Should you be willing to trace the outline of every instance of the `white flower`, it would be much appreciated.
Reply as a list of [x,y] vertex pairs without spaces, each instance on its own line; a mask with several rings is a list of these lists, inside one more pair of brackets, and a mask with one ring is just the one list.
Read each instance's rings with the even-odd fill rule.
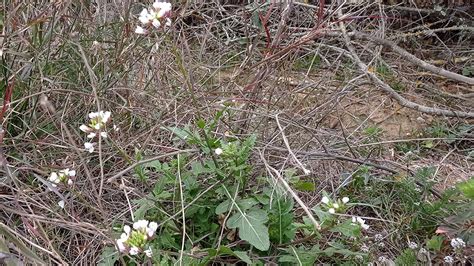
[[139,16],[139,19],[142,24],[146,25],[150,21],[149,18],[149,14],[147,9],[145,7],[141,12]]
[[348,197],[344,197],[343,196],[342,201],[344,204],[349,202],[349,198]]
[[98,117],[99,113],[97,112],[90,112],[92,113],[88,113],[90,114],[88,115],[90,119],[94,119],[94,118]]
[[221,155],[223,152],[224,151],[220,148],[216,148],[218,149],[215,149],[215,154],[217,155]]
[[149,222],[146,220],[139,220],[133,224],[133,228],[136,230],[141,231],[146,231]]
[[67,183],[68,185],[72,185],[73,183],[72,179],[68,179]]
[[69,170],[69,168],[67,168],[60,171],[60,176],[66,176],[64,177],[68,176],[72,177],[76,175],[76,171],[74,170]]
[[335,209],[334,208],[330,208],[328,211],[329,213],[334,214],[335,213]]
[[86,142],[84,143],[84,147],[87,151],[88,150],[89,153],[92,153],[94,150],[94,143]]
[[455,238],[451,240],[451,246],[455,249],[464,248],[466,246],[464,241],[460,238]]
[[148,249],[144,251],[144,252],[147,257],[151,257],[153,253],[151,249],[151,247],[148,248]]
[[62,200],[58,202],[58,205],[61,206],[59,207],[63,209],[65,205],[65,202]]
[[50,175],[49,180],[50,181],[54,183],[53,186],[55,186],[55,184],[58,184],[60,181],[60,179],[57,173],[56,172],[52,172]]
[[312,172],[308,169],[304,168],[303,171],[305,175],[308,175]]
[[107,132],[101,132],[100,135],[101,137],[106,138],[107,138],[108,135]]
[[171,3],[163,2],[159,2],[157,1],[153,3],[153,8],[158,11],[156,15],[157,18],[160,18],[167,14],[167,13],[171,11],[172,5],[171,7]]
[[327,204],[329,203],[329,198],[325,196],[321,199],[321,201],[322,203]]
[[92,139],[93,138],[96,136],[96,133],[92,132],[88,134],[87,137],[88,138]]
[[120,252],[125,252],[126,250],[126,248],[123,241],[121,240],[123,239],[117,239],[116,242],[117,247]]
[[148,237],[152,238],[155,233],[158,227],[158,224],[155,222],[150,222],[147,229],[146,229]]
[[92,129],[89,127],[83,124],[79,127],[81,131],[86,132],[86,133],[91,131]]
[[130,235],[131,230],[130,226],[126,225],[125,225],[123,229],[124,231],[127,235],[127,240],[128,238],[129,233]]
[[107,123],[111,116],[111,112],[109,111],[105,111],[107,112],[100,111],[101,122],[105,124],[106,123]]
[[76,175],[76,171],[74,170],[70,170],[69,169],[68,174],[70,177],[74,177]]
[[339,209],[339,207],[340,207],[338,203],[334,203],[333,206],[335,209]]
[[366,230],[369,229],[370,226],[366,224],[365,225],[365,220],[360,217],[352,217],[352,222],[354,223],[358,223],[362,228],[362,229]]
[[417,243],[413,242],[408,242],[408,247],[411,249],[416,249],[418,247]]
[[131,247],[130,252],[129,250],[130,255],[137,255],[139,252],[139,248],[137,247]]
[[147,30],[139,26],[137,26],[135,30],[135,33],[140,34],[147,34]]
[[114,124],[113,127],[114,131],[119,131],[119,127]]
[[172,23],[171,19],[170,18],[166,18],[165,26],[170,27]]
[[449,256],[445,256],[447,257],[444,257],[444,261],[449,264],[452,264],[454,261],[453,257]]

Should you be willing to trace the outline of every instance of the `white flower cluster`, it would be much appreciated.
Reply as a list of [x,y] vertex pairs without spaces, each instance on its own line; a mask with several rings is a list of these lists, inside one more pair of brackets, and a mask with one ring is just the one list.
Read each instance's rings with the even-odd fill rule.
[[365,220],[360,217],[352,217],[352,223],[354,224],[358,224],[360,225],[362,229],[366,230],[369,229],[370,226],[365,223]]
[[321,201],[323,203],[328,207],[328,212],[332,214],[336,213],[336,209],[337,210],[343,205],[349,202],[349,198],[347,197],[343,197],[341,201],[337,200],[333,202],[328,198],[329,197],[324,196]]
[[409,241],[408,243],[408,247],[411,249],[417,249],[418,248],[418,244],[415,242]]
[[[92,139],[98,136],[105,138],[107,138],[108,135],[106,131],[106,124],[109,120],[111,116],[111,112],[107,111],[101,111],[97,112],[93,112],[88,115],[90,120],[89,125],[84,125],[84,124],[80,126],[80,130],[88,134],[86,138]],[[95,143],[91,142],[84,142],[84,148],[90,152],[91,154],[94,150]]]
[[451,264],[455,261],[454,260],[452,256],[446,256],[445,258],[444,256],[444,261],[449,264]]
[[460,238],[456,238],[452,239],[450,243],[451,245],[455,250],[458,249],[464,248],[466,245],[464,241]]
[[54,172],[51,173],[48,179],[53,187],[57,187],[58,184],[63,183],[68,185],[72,185],[73,184],[73,180],[71,178],[75,176],[76,174],[75,170],[71,170],[68,168],[66,169],[60,170],[58,173]]
[[116,244],[119,251],[123,253],[127,253],[131,255],[136,255],[142,252],[147,256],[150,257],[152,256],[152,251],[150,247],[146,248],[149,240],[153,239],[153,238],[158,227],[158,224],[155,222],[150,222],[146,220],[139,220],[133,224],[133,230],[127,225],[124,226],[124,233],[121,234],[120,238],[116,240]]
[[171,14],[171,10],[172,6],[171,3],[157,1],[153,3],[152,8],[148,9],[144,8],[141,12],[138,19],[144,27],[141,26],[137,26],[134,33],[141,34],[147,34],[148,30],[145,27],[151,25],[157,29],[161,27],[164,22],[164,26],[171,26],[171,20],[169,17]]

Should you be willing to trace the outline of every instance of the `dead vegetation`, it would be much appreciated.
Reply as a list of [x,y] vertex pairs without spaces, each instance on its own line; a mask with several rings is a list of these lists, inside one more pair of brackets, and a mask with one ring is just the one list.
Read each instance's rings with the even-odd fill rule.
[[[142,4],[129,1],[5,1],[2,7],[2,87],[4,94],[2,126],[0,208],[2,242],[7,243],[11,235],[29,249],[12,242],[8,247],[20,260],[36,260],[26,249],[34,250],[38,259],[50,264],[96,264],[104,247],[113,244],[113,226],[129,220],[129,213],[138,206],[134,201],[146,196],[158,176],[152,176],[142,183],[130,172],[123,171],[141,160],[161,155],[165,161],[186,149],[174,142],[172,134],[161,127],[192,125],[198,118],[211,118],[226,103],[234,115],[223,118],[215,132],[219,136],[232,135],[239,138],[257,134],[257,147],[252,162],[261,169],[254,176],[268,174],[265,165],[281,171],[287,168],[302,170],[299,161],[312,172],[306,179],[316,185],[316,191],[297,193],[309,209],[319,203],[323,189],[336,195],[360,166],[371,165],[374,178],[409,178],[422,166],[435,167],[433,196],[461,181],[473,177],[474,97],[473,18],[468,12],[454,7],[417,11],[416,7],[369,3],[353,4],[289,2],[239,5],[205,1],[174,3],[173,26],[165,33],[142,37],[134,34],[133,29]],[[101,109],[113,111],[113,122],[121,129],[111,135],[109,144],[102,143],[98,156],[83,151],[83,136],[78,128],[99,104]],[[52,191],[45,190],[49,171],[65,168],[75,168],[79,175],[71,191]],[[382,254],[395,254],[399,246]],[[61,209],[56,203],[65,200],[65,208]],[[304,208],[296,207],[297,214],[304,214]]]

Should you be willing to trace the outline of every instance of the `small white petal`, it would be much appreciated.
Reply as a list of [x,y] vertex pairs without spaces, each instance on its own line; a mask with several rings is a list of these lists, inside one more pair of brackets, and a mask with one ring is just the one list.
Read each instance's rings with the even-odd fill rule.
[[349,198],[347,197],[343,197],[342,200],[343,203],[348,203],[349,202]]
[[124,229],[124,231],[128,236],[130,234],[131,230],[130,226],[126,225],[125,225],[123,229]]
[[76,171],[74,170],[70,170],[68,173],[68,175],[72,177],[76,175]]
[[118,239],[117,241],[116,239],[116,243],[118,248],[120,252],[125,252],[126,250],[126,248],[123,241],[120,240],[122,239]]
[[137,26],[135,30],[135,33],[140,34],[146,34],[147,32],[148,31],[143,28],[139,26]]
[[172,23],[171,19],[170,18],[166,18],[165,26],[170,27]]
[[89,153],[92,153],[94,150],[94,143],[86,142],[84,144],[85,149],[89,151]]
[[58,202],[58,205],[61,206],[59,207],[63,209],[65,205],[65,202],[62,200]]
[[152,5],[154,9],[160,9],[161,7],[161,5],[162,3],[158,1],[157,1],[152,4]]
[[100,134],[103,138],[107,138],[108,135],[107,132],[101,132]]
[[218,149],[215,149],[215,154],[218,155],[222,154],[223,152],[224,151],[220,148],[216,148]]
[[147,16],[149,14],[147,9],[145,7],[140,13],[139,15],[142,16]]
[[152,24],[155,28],[159,28],[161,25],[162,24],[158,21],[160,20],[154,19],[153,18]]
[[57,182],[55,181],[59,179],[57,174],[56,172],[52,172],[50,175],[49,180],[53,182]]
[[92,129],[89,127],[83,124],[84,125],[82,125],[79,127],[81,131],[86,132],[86,133],[91,131]]
[[88,115],[90,119],[96,118],[99,114],[98,112],[90,112],[92,113],[88,113],[90,114]]
[[327,204],[329,203],[329,198],[325,196],[321,199],[321,201],[322,203]]
[[74,184],[73,183],[72,179],[68,179],[68,180],[67,184],[70,185]]
[[144,251],[144,252],[147,257],[151,257],[153,254],[152,249],[151,251],[151,247],[148,248],[148,249]]
[[330,208],[328,211],[329,213],[334,214],[335,213],[335,209],[334,208]]
[[155,222],[150,222],[149,227],[151,230],[156,231],[158,227],[158,224]]
[[92,139],[93,138],[97,135],[96,134],[95,132],[92,132],[88,134],[87,137],[88,138]]
[[129,252],[131,256],[132,255],[136,255],[140,252],[139,251],[138,247],[132,247]]
[[130,235],[126,233],[122,233],[120,237],[120,240],[124,242],[127,241]]
[[119,131],[119,127],[114,124],[113,127],[114,131]]
[[340,207],[338,203],[334,203],[333,206],[336,210],[337,209]]
[[312,172],[308,169],[304,168],[303,171],[305,175],[308,175]]
[[149,222],[146,220],[139,220],[133,224],[133,228],[136,230],[145,231],[147,227]]
[[102,119],[101,119],[103,123],[107,123],[111,116],[111,112],[109,111],[105,111],[107,112],[103,112],[102,117]]

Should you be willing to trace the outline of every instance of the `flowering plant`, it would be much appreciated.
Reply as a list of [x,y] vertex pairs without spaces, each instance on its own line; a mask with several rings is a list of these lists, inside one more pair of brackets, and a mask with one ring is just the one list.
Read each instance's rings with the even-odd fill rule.
[[72,176],[73,178],[76,174],[75,170],[71,170],[68,168],[61,170],[58,173],[54,172],[51,173],[48,179],[53,187],[57,187],[57,185],[61,183],[69,185],[72,185],[73,183]]
[[157,29],[163,26],[161,25],[170,26],[171,24],[171,19],[169,18],[171,14],[171,3],[157,1],[153,3],[152,8],[144,8],[141,12],[138,18],[142,25],[143,26],[137,26],[134,33],[141,34],[147,34],[148,32],[147,28],[151,25]]
[[129,225],[125,225],[123,229],[124,231],[121,235],[119,239],[116,240],[116,245],[119,251],[123,253],[127,253],[131,255],[136,255],[142,252],[148,257],[152,257],[152,251],[149,245],[148,246],[149,241],[153,239],[158,226],[157,222],[150,222],[147,220],[139,220],[133,224],[133,230]]
[[[111,111],[99,111],[97,112],[93,112],[89,114],[90,123],[87,125],[84,124],[80,126],[80,130],[86,133],[88,133],[87,138],[94,139],[97,135],[104,138],[108,138],[108,134],[106,131],[106,124],[110,119],[111,115]],[[95,143],[91,142],[85,142],[83,147],[91,153],[95,150],[94,149]]]

